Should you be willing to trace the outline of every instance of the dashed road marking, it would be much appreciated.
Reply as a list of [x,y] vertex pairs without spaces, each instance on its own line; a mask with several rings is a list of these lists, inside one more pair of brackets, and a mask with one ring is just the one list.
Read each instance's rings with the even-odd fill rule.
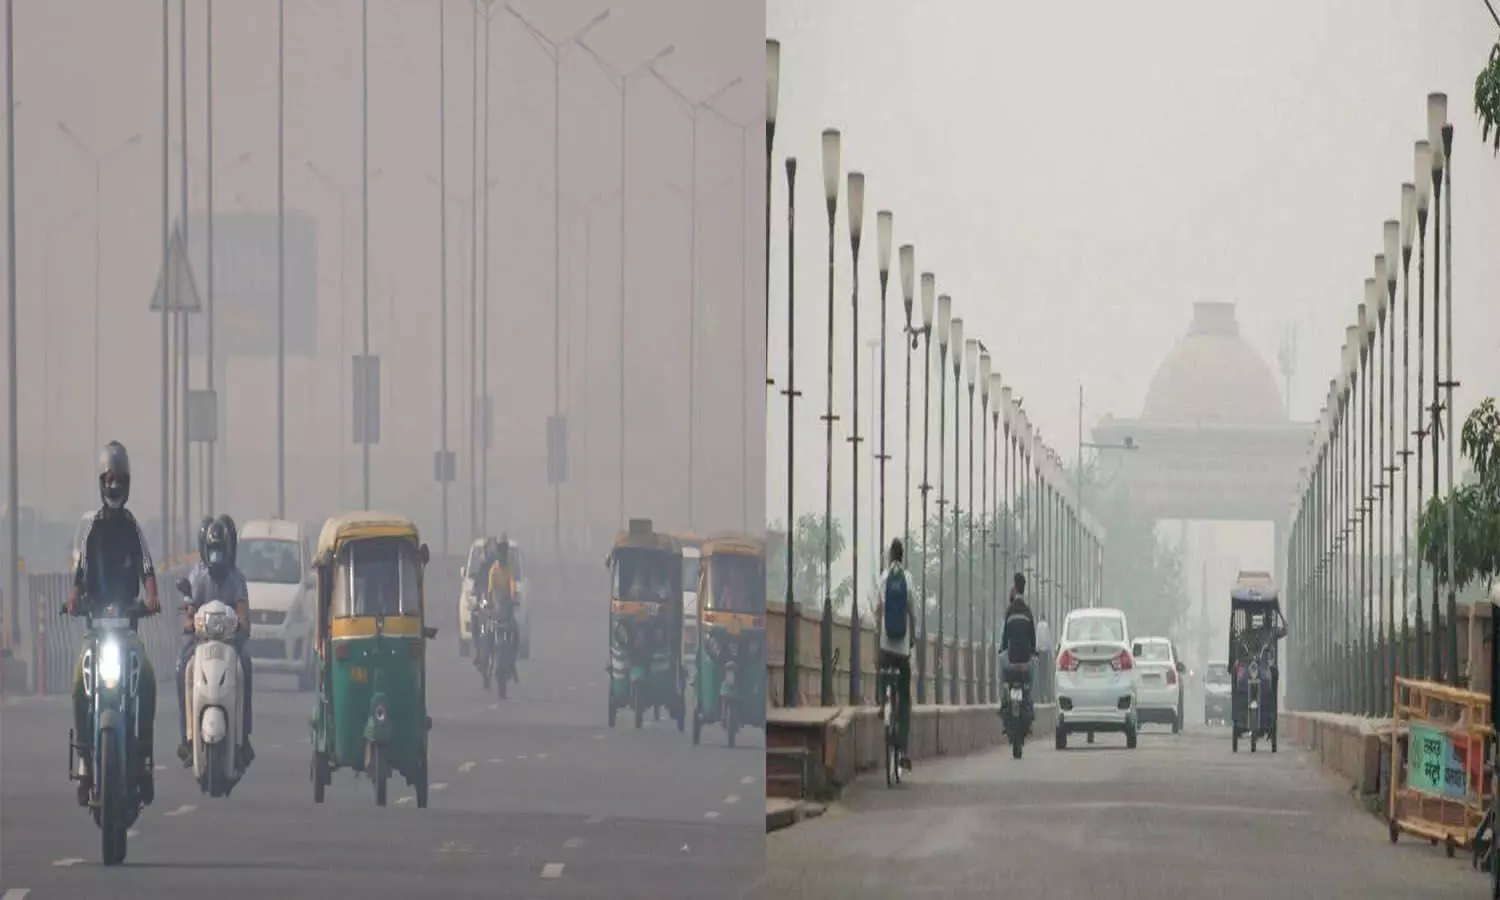
[[540,760],[544,760],[548,758],[548,753],[538,753],[534,756]]
[[604,822],[606,817],[602,815],[594,815],[585,820],[585,824],[592,825],[596,825]]
[[475,767],[475,762],[471,761],[465,761],[458,767],[458,771],[461,775],[467,773]]
[[414,798],[411,796],[404,796],[397,799],[396,802],[399,805],[406,805],[412,803]]
[[540,877],[545,878],[557,878],[561,876],[565,865],[561,863],[548,863],[543,866]]
[[715,819],[719,818],[720,814],[718,811],[712,810],[704,813],[704,818],[709,819]]
[[491,758],[486,761],[492,764],[496,764],[504,762],[504,758]]
[[135,828],[129,828],[126,833],[128,838],[134,838],[139,836],[139,829]]
[[0,895],[0,900],[23,900],[30,892],[30,888],[13,888],[5,891],[3,895]]
[[529,757],[528,756],[527,754],[521,754],[516,758],[519,760],[525,760]]
[[65,859],[55,860],[52,864],[53,867],[69,867],[80,864],[84,864],[85,860],[78,858],[67,858]]
[[163,813],[167,817],[176,817],[190,813],[196,809],[196,806],[191,804],[181,806],[173,810]]
[[740,778],[740,784],[744,784],[746,785],[754,783],[757,779],[753,776],[749,776],[747,775]]
[[565,849],[576,849],[584,843],[582,838],[575,837],[568,839],[564,844]]
[[731,795],[726,796],[723,802],[727,805],[731,805],[739,802],[740,798],[738,795],[731,794]]
[[436,791],[442,791],[447,789],[449,783],[442,782],[438,782],[431,785],[431,790]]
[[152,767],[156,771],[165,771],[167,767],[163,764],[157,764]]

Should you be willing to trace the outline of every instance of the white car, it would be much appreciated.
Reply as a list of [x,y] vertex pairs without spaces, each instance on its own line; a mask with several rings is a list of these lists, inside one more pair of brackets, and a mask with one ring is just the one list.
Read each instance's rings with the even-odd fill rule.
[[1210,661],[1204,674],[1203,682],[1204,698],[1204,725],[1229,724],[1232,713],[1232,684],[1227,661]]
[[1132,650],[1138,681],[1139,708],[1137,715],[1140,724],[1161,724],[1170,726],[1174,734],[1179,734],[1183,726],[1184,685],[1183,678],[1186,668],[1170,639],[1161,637],[1145,637],[1134,640]]
[[1138,690],[1126,616],[1121,610],[1105,608],[1078,609],[1068,614],[1061,630],[1056,666],[1057,714],[1054,743],[1058,750],[1066,749],[1068,736],[1074,733],[1086,733],[1091,742],[1095,733],[1124,733],[1127,748],[1133,749],[1137,746],[1138,714]]
[[314,626],[313,577],[310,552],[302,527],[297,523],[275,519],[249,520],[239,529],[236,562],[248,585],[251,633],[247,648],[257,671],[296,676],[299,690],[310,691],[316,684],[316,656],[313,637]]

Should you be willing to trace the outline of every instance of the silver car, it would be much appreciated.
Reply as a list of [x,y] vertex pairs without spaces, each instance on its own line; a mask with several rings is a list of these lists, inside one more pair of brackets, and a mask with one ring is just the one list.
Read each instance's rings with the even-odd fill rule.
[[1055,745],[1058,750],[1066,749],[1069,734],[1085,733],[1092,743],[1095,733],[1124,733],[1127,748],[1133,749],[1137,746],[1138,714],[1138,690],[1126,616],[1118,609],[1092,608],[1072,611],[1066,618],[1061,631],[1056,667],[1057,718],[1055,732]]

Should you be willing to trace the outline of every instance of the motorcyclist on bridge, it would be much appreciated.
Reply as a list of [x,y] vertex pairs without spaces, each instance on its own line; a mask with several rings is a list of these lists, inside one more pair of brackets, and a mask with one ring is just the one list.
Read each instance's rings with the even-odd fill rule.
[[1026,579],[1023,573],[1017,572],[1014,576],[1001,638],[1000,654],[1004,657],[1002,673],[1006,685],[1020,683],[1023,689],[1023,703],[1029,713],[1032,701],[1031,690],[1031,672],[1037,652],[1037,630],[1035,617],[1025,600]]
[[[90,615],[106,604],[134,605],[144,586],[146,615],[160,613],[154,567],[148,544],[133,515],[125,507],[129,497],[131,475],[127,450],[120,442],[112,441],[103,448],[98,461],[98,480],[101,502],[81,540],[66,609],[70,616]],[[156,681],[151,661],[137,634],[131,637],[140,665],[139,696],[139,758],[141,769],[137,775],[142,803],[148,805],[154,800],[153,758]],[[84,684],[83,660],[81,653],[75,668],[72,693],[75,741],[79,759],[79,802],[86,802],[92,785],[92,731],[89,724],[90,712]]]
[[207,603],[216,600],[234,608],[238,621],[238,633],[235,640],[242,671],[244,708],[243,734],[237,768],[245,770],[255,756],[250,741],[252,722],[252,671],[250,655],[243,643],[250,626],[247,582],[236,565],[237,531],[231,516],[224,514],[215,519],[205,519],[199,534],[199,560],[187,575],[184,600],[189,604],[181,624],[187,637],[177,662],[176,681],[180,728],[177,755],[185,767],[192,764],[192,748],[187,739],[187,725],[185,671],[196,646],[194,618],[197,610]]
[[509,624],[508,633],[510,668],[509,678],[519,684],[517,661],[519,641],[516,609],[521,600],[516,596],[516,584],[510,565],[509,553],[510,545],[508,538],[503,535],[494,545],[490,558],[487,583],[487,593],[491,607],[496,612],[497,621]]

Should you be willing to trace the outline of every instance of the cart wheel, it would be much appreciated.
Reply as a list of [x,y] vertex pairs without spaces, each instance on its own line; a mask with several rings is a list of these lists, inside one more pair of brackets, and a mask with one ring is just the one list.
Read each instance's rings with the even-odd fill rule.
[[1399,841],[1400,830],[1398,826],[1395,822],[1390,822],[1388,825],[1388,835],[1390,843],[1395,844]]
[[702,721],[699,711],[695,706],[692,717],[692,740],[694,745],[699,745],[701,738]]
[[1232,728],[1232,737],[1231,741],[1232,745],[1232,752],[1237,754],[1238,750],[1240,734],[1238,728]]
[[424,741],[421,752],[421,756],[418,762],[418,771],[414,785],[416,800],[417,809],[426,809],[428,804],[429,792],[428,761],[428,749]]
[[1456,851],[1456,844],[1452,837],[1450,836],[1444,840],[1444,848],[1446,857],[1451,859],[1455,857]]

